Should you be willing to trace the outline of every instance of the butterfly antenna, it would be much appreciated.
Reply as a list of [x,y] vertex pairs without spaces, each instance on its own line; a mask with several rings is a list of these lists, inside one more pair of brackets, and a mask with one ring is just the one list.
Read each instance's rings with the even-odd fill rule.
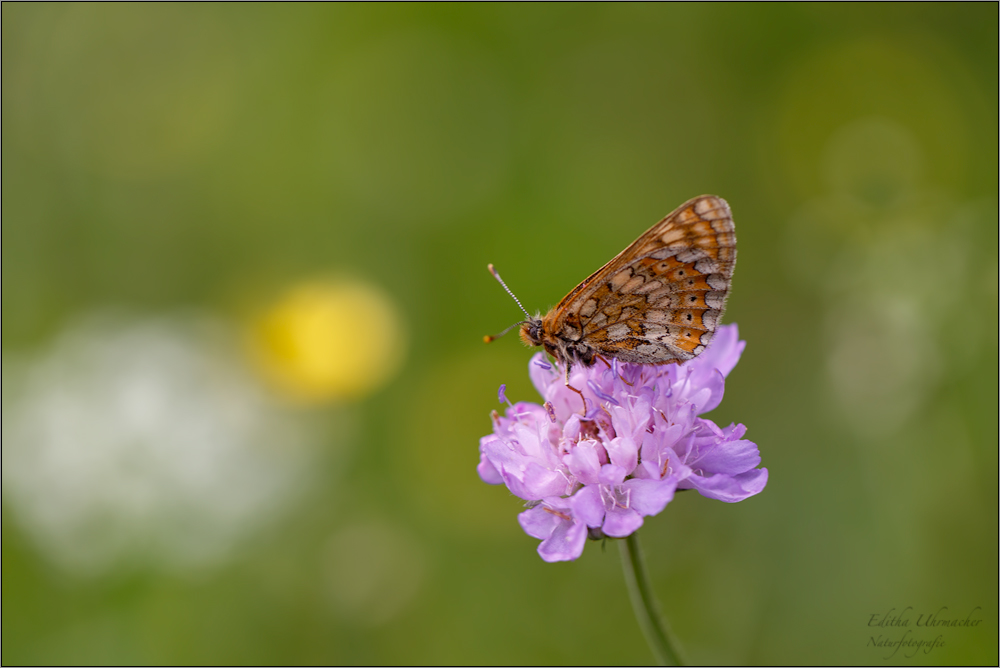
[[511,290],[507,286],[497,272],[492,264],[488,264],[488,269],[492,275],[501,285],[507,293],[511,296],[528,319],[531,319],[530,314],[526,311],[521,303]]
[[[501,285],[504,289],[511,297],[530,321],[531,316],[524,308],[520,301],[508,287],[490,262],[488,269],[491,274]],[[497,335],[489,336],[491,335],[484,336],[484,341],[488,343],[502,336],[515,327],[522,325],[523,321],[510,326]]]
[[522,321],[513,324],[498,334],[494,335],[488,335],[484,336],[484,342],[489,343],[503,336],[512,329],[521,325],[525,323]]

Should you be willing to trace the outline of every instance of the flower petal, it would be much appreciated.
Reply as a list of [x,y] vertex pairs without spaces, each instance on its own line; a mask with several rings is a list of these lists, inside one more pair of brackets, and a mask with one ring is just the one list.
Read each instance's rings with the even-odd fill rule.
[[[480,462],[477,467],[477,471],[484,482],[495,485],[503,483],[503,478],[489,460],[485,453],[481,443],[480,452]],[[497,437],[492,435],[483,438],[480,442],[500,441]]]
[[709,474],[720,473],[731,475],[741,474],[758,466],[761,460],[756,444],[748,440],[737,440],[717,443],[694,459],[688,459],[687,464],[693,468],[700,469]]
[[702,369],[717,369],[724,377],[728,376],[738,362],[747,342],[739,340],[738,326],[734,323],[718,327],[715,332],[712,341],[707,347],[693,362],[697,362],[697,366]]
[[623,484],[629,492],[630,507],[643,516],[655,515],[661,512],[674,497],[676,483],[671,477],[666,480],[643,480],[635,479],[627,481]]
[[753,469],[736,476],[720,474],[705,477],[694,475],[687,478],[677,486],[687,488],[694,488],[703,496],[731,503],[741,501],[762,491],[766,485],[768,474],[766,467],[765,469]]
[[[649,402],[640,399],[631,406],[622,405],[611,407],[612,424],[618,437],[629,436],[635,441],[636,446],[641,446],[647,433],[646,429],[652,417]],[[630,403],[626,399],[622,397],[624,403]]]
[[607,511],[602,530],[606,535],[613,537],[627,537],[633,533],[642,526],[643,520],[639,513],[630,508],[625,509],[614,506],[611,510]]
[[638,449],[633,439],[629,436],[618,436],[605,444],[611,463],[623,469],[627,474],[634,470],[638,463]]
[[580,414],[573,414],[565,423],[562,434],[564,439],[569,442],[577,442],[581,429]]
[[[701,414],[710,410],[705,407],[709,405],[713,397],[712,387],[700,387],[700,389],[689,394],[688,400],[694,405],[696,414]],[[722,376],[713,370],[712,374],[706,376],[709,380],[713,376],[720,378]]]
[[598,452],[599,442],[587,439],[579,442],[563,459],[569,470],[578,481],[586,485],[598,482],[601,466]]
[[527,500],[535,500],[550,496],[560,496],[568,491],[569,482],[561,471],[549,469],[531,461],[525,469],[520,479],[522,485],[518,491],[511,489],[516,495]]
[[713,369],[698,380],[701,387],[698,399],[691,401],[697,405],[697,413],[702,414],[714,410],[721,402],[724,396],[725,382],[725,378],[721,372],[717,369]]
[[531,537],[544,540],[548,538],[562,519],[546,510],[541,504],[522,512],[518,516],[518,521],[524,531]]
[[572,506],[574,516],[589,526],[600,527],[604,520],[605,510],[598,485],[586,485],[569,499]]
[[599,475],[599,480],[602,484],[609,485],[617,485],[621,484],[630,472],[622,467],[611,464],[607,464],[601,467],[601,471]]
[[568,491],[569,481],[558,466],[546,467],[546,461],[524,452],[520,444],[507,443],[498,438],[481,444],[481,451],[501,477],[511,493],[525,500],[535,500],[550,496],[560,496]]
[[537,551],[544,561],[550,562],[575,560],[581,555],[586,541],[587,533],[587,526],[581,522],[575,522],[561,521],[550,536],[538,546]]
[[547,363],[546,356],[540,352],[534,355],[529,363],[529,376],[533,384],[538,392],[543,398],[547,398],[548,392],[548,388],[558,380],[559,374],[558,370]]

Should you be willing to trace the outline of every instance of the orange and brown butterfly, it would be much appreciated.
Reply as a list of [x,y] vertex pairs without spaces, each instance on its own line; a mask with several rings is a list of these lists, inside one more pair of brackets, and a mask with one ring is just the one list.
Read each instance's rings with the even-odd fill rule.
[[[543,317],[531,317],[489,264],[490,271],[526,314],[527,320],[519,323],[521,339],[530,346],[543,346],[548,353],[566,365],[566,385],[573,362],[591,366],[601,355],[636,364],[667,364],[688,361],[701,353],[711,340],[722,316],[736,262],[736,236],[730,208],[725,200],[710,194],[690,199],[653,226],[609,262],[577,286]],[[486,336],[487,343],[498,337]]]

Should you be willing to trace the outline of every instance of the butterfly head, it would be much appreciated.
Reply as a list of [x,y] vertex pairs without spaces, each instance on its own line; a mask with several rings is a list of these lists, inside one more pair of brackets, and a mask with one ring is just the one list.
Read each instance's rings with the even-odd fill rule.
[[566,362],[573,360],[577,360],[588,366],[593,363],[594,351],[590,346],[580,342],[566,340],[552,334],[545,326],[543,319],[536,317],[523,322],[519,331],[522,341],[529,346],[542,346],[546,352],[554,358]]
[[543,345],[544,331],[541,318],[530,318],[522,323],[519,331],[522,341],[529,346],[539,346]]

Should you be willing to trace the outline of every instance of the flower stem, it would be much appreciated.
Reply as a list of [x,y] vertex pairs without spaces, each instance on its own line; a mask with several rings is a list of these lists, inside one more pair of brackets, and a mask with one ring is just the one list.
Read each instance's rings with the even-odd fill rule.
[[637,533],[633,533],[619,543],[626,583],[634,612],[644,635],[659,666],[680,666],[684,665],[676,649],[677,643],[673,639],[668,624],[660,612],[645,564]]

